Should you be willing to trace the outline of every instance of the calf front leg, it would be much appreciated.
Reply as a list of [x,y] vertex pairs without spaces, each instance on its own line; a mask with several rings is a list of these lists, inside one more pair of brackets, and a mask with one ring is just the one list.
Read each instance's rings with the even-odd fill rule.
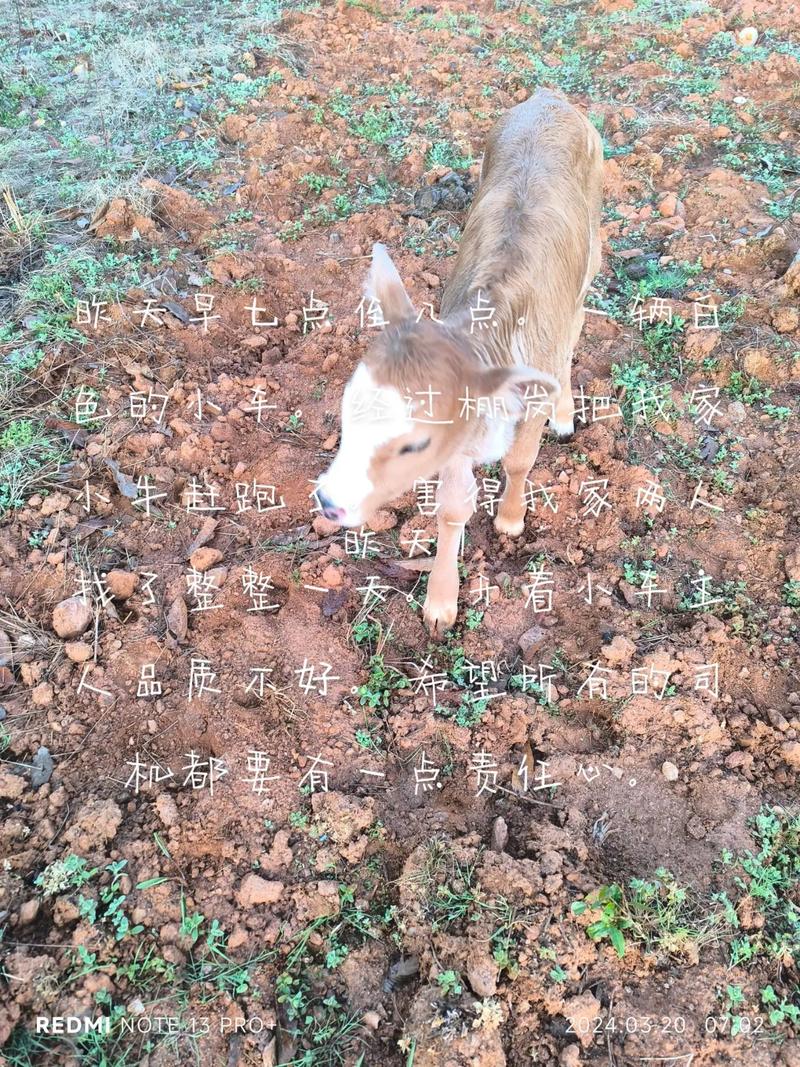
[[519,427],[514,441],[502,462],[506,477],[506,482],[494,524],[498,532],[517,537],[523,532],[525,515],[527,504],[525,497],[527,479],[538,455],[544,423],[544,416],[538,415],[530,421],[523,422]]
[[458,571],[458,555],[464,528],[474,509],[476,485],[470,461],[465,459],[451,464],[441,472],[437,496],[437,549],[434,563],[429,575],[428,588],[423,613],[425,622],[432,636],[439,639],[455,622],[458,609],[459,576]]

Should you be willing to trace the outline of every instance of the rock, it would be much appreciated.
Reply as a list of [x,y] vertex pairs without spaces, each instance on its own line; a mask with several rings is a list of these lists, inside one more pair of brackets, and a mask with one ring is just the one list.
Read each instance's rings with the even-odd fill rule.
[[304,884],[294,894],[293,899],[297,921],[305,925],[325,916],[337,915],[340,911],[341,903],[338,891],[338,883],[331,879]]
[[324,570],[321,576],[322,584],[329,588],[338,588],[342,583],[342,574],[340,568],[330,563]]
[[538,625],[534,625],[519,636],[518,641],[519,647],[526,662],[531,652],[535,651],[544,641],[547,635],[545,630]]
[[236,926],[228,939],[227,946],[228,949],[235,949],[247,944],[249,937],[247,930],[240,926]]
[[559,1067],[580,1067],[581,1061],[580,1050],[580,1046],[576,1044],[572,1044],[565,1047],[560,1054],[559,1059]]
[[34,898],[24,902],[19,909],[19,921],[20,925],[28,925],[34,922],[39,913],[40,907],[40,902],[38,898]]
[[496,992],[499,973],[499,967],[488,953],[485,945],[477,944],[471,947],[466,964],[466,975],[468,983],[476,996],[483,997],[493,996]]
[[59,603],[53,611],[52,622],[53,628],[59,637],[69,639],[78,637],[84,633],[93,620],[93,612],[89,603],[83,598],[79,596],[73,596]]
[[791,581],[800,582],[800,547],[797,547],[787,556],[784,562],[784,567],[787,579]]
[[242,908],[260,904],[275,904],[283,894],[284,886],[282,882],[272,880],[268,881],[255,874],[247,874],[243,880],[237,893],[237,902]]
[[268,338],[257,334],[252,334],[242,340],[240,345],[253,351],[257,351],[268,346],[271,342]]
[[108,590],[115,599],[126,600],[132,596],[138,583],[138,575],[132,572],[120,569],[113,569],[106,574],[105,579],[105,583]]
[[183,641],[186,637],[188,629],[188,612],[186,604],[182,597],[178,597],[171,605],[167,613],[166,620],[169,629],[178,641]]
[[503,852],[508,840],[508,828],[506,822],[502,816],[498,816],[494,821],[492,827],[490,847],[493,851],[499,852]]
[[568,1019],[582,1046],[586,1049],[595,1039],[595,1020],[600,1016],[602,1008],[600,1001],[588,991],[577,996],[567,999],[562,1010],[563,1015]]
[[13,654],[11,640],[4,631],[0,630],[0,667],[6,666],[12,662]]
[[25,783],[22,777],[9,771],[4,771],[0,770],[0,798],[13,800],[19,798],[22,794],[25,787]]
[[41,746],[34,757],[32,763],[32,768],[30,778],[30,783],[32,788],[36,789],[50,781],[54,768],[54,762],[47,747]]
[[383,532],[393,528],[397,525],[397,515],[393,512],[387,509],[381,509],[373,515],[367,524],[370,530],[377,532]]
[[314,531],[321,537],[331,536],[339,531],[341,527],[336,523],[327,519],[322,515],[314,516],[312,524]]
[[101,848],[116,835],[123,818],[122,810],[114,801],[97,798],[86,803],[77,814],[74,822],[64,834],[64,842],[82,852],[93,852]]
[[53,686],[49,683],[43,682],[32,689],[30,696],[32,703],[39,707],[48,707],[53,704],[54,694]]
[[616,635],[613,639],[610,644],[606,645],[601,648],[601,653],[608,663],[613,666],[625,666],[630,662],[636,650],[635,644],[627,638],[622,635]]
[[65,643],[64,649],[67,656],[73,663],[82,663],[92,658],[93,652],[92,647],[87,643],[83,641],[73,641]]
[[781,757],[788,765],[797,770],[800,769],[800,742],[794,741],[788,741],[781,744],[779,751]]
[[759,381],[774,385],[777,379],[777,370],[774,358],[768,349],[762,348],[748,348],[742,354],[742,367],[745,372]]
[[217,549],[209,547],[201,547],[192,552],[189,561],[193,569],[200,572],[204,572],[212,568],[223,559],[223,553]]
[[67,509],[70,505],[71,501],[70,497],[66,494],[57,492],[46,497],[41,506],[40,513],[46,517]]
[[665,761],[661,768],[662,774],[667,781],[673,782],[678,780],[679,776],[679,769],[673,762]]
[[168,793],[160,793],[155,800],[155,808],[163,824],[168,828],[175,826],[179,821],[179,815],[177,805],[172,795]]
[[678,199],[675,193],[667,193],[660,201],[658,205],[658,213],[664,218],[670,218],[676,215],[677,211]]
[[290,834],[284,830],[277,830],[269,852],[262,854],[259,858],[259,866],[266,873],[276,873],[282,868],[288,868],[293,861],[293,853],[289,846]]
[[796,331],[800,325],[800,310],[794,307],[785,306],[777,308],[772,311],[771,318],[772,323],[778,333],[790,333]]
[[796,295],[800,295],[800,251],[799,249],[783,276],[783,280],[786,284],[789,292]]

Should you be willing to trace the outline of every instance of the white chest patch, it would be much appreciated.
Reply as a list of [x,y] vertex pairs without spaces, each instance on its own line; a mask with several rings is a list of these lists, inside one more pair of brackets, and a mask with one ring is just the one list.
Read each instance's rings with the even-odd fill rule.
[[504,418],[499,417],[485,417],[484,422],[484,432],[476,443],[475,458],[477,463],[492,463],[500,460],[506,455],[514,439],[516,428],[515,422],[510,418]]

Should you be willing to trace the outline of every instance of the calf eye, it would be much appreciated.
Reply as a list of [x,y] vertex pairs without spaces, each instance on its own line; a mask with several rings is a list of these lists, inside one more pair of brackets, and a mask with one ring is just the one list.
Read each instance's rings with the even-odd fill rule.
[[400,449],[398,454],[402,455],[421,452],[430,445],[430,437],[420,442],[406,444]]

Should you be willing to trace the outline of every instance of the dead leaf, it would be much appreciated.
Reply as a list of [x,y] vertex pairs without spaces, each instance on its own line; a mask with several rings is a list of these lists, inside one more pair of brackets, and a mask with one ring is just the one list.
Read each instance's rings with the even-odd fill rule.
[[129,476],[123,473],[116,462],[109,458],[107,458],[102,462],[111,470],[118,488],[121,494],[128,499],[135,500],[138,496],[138,490],[135,481]]

